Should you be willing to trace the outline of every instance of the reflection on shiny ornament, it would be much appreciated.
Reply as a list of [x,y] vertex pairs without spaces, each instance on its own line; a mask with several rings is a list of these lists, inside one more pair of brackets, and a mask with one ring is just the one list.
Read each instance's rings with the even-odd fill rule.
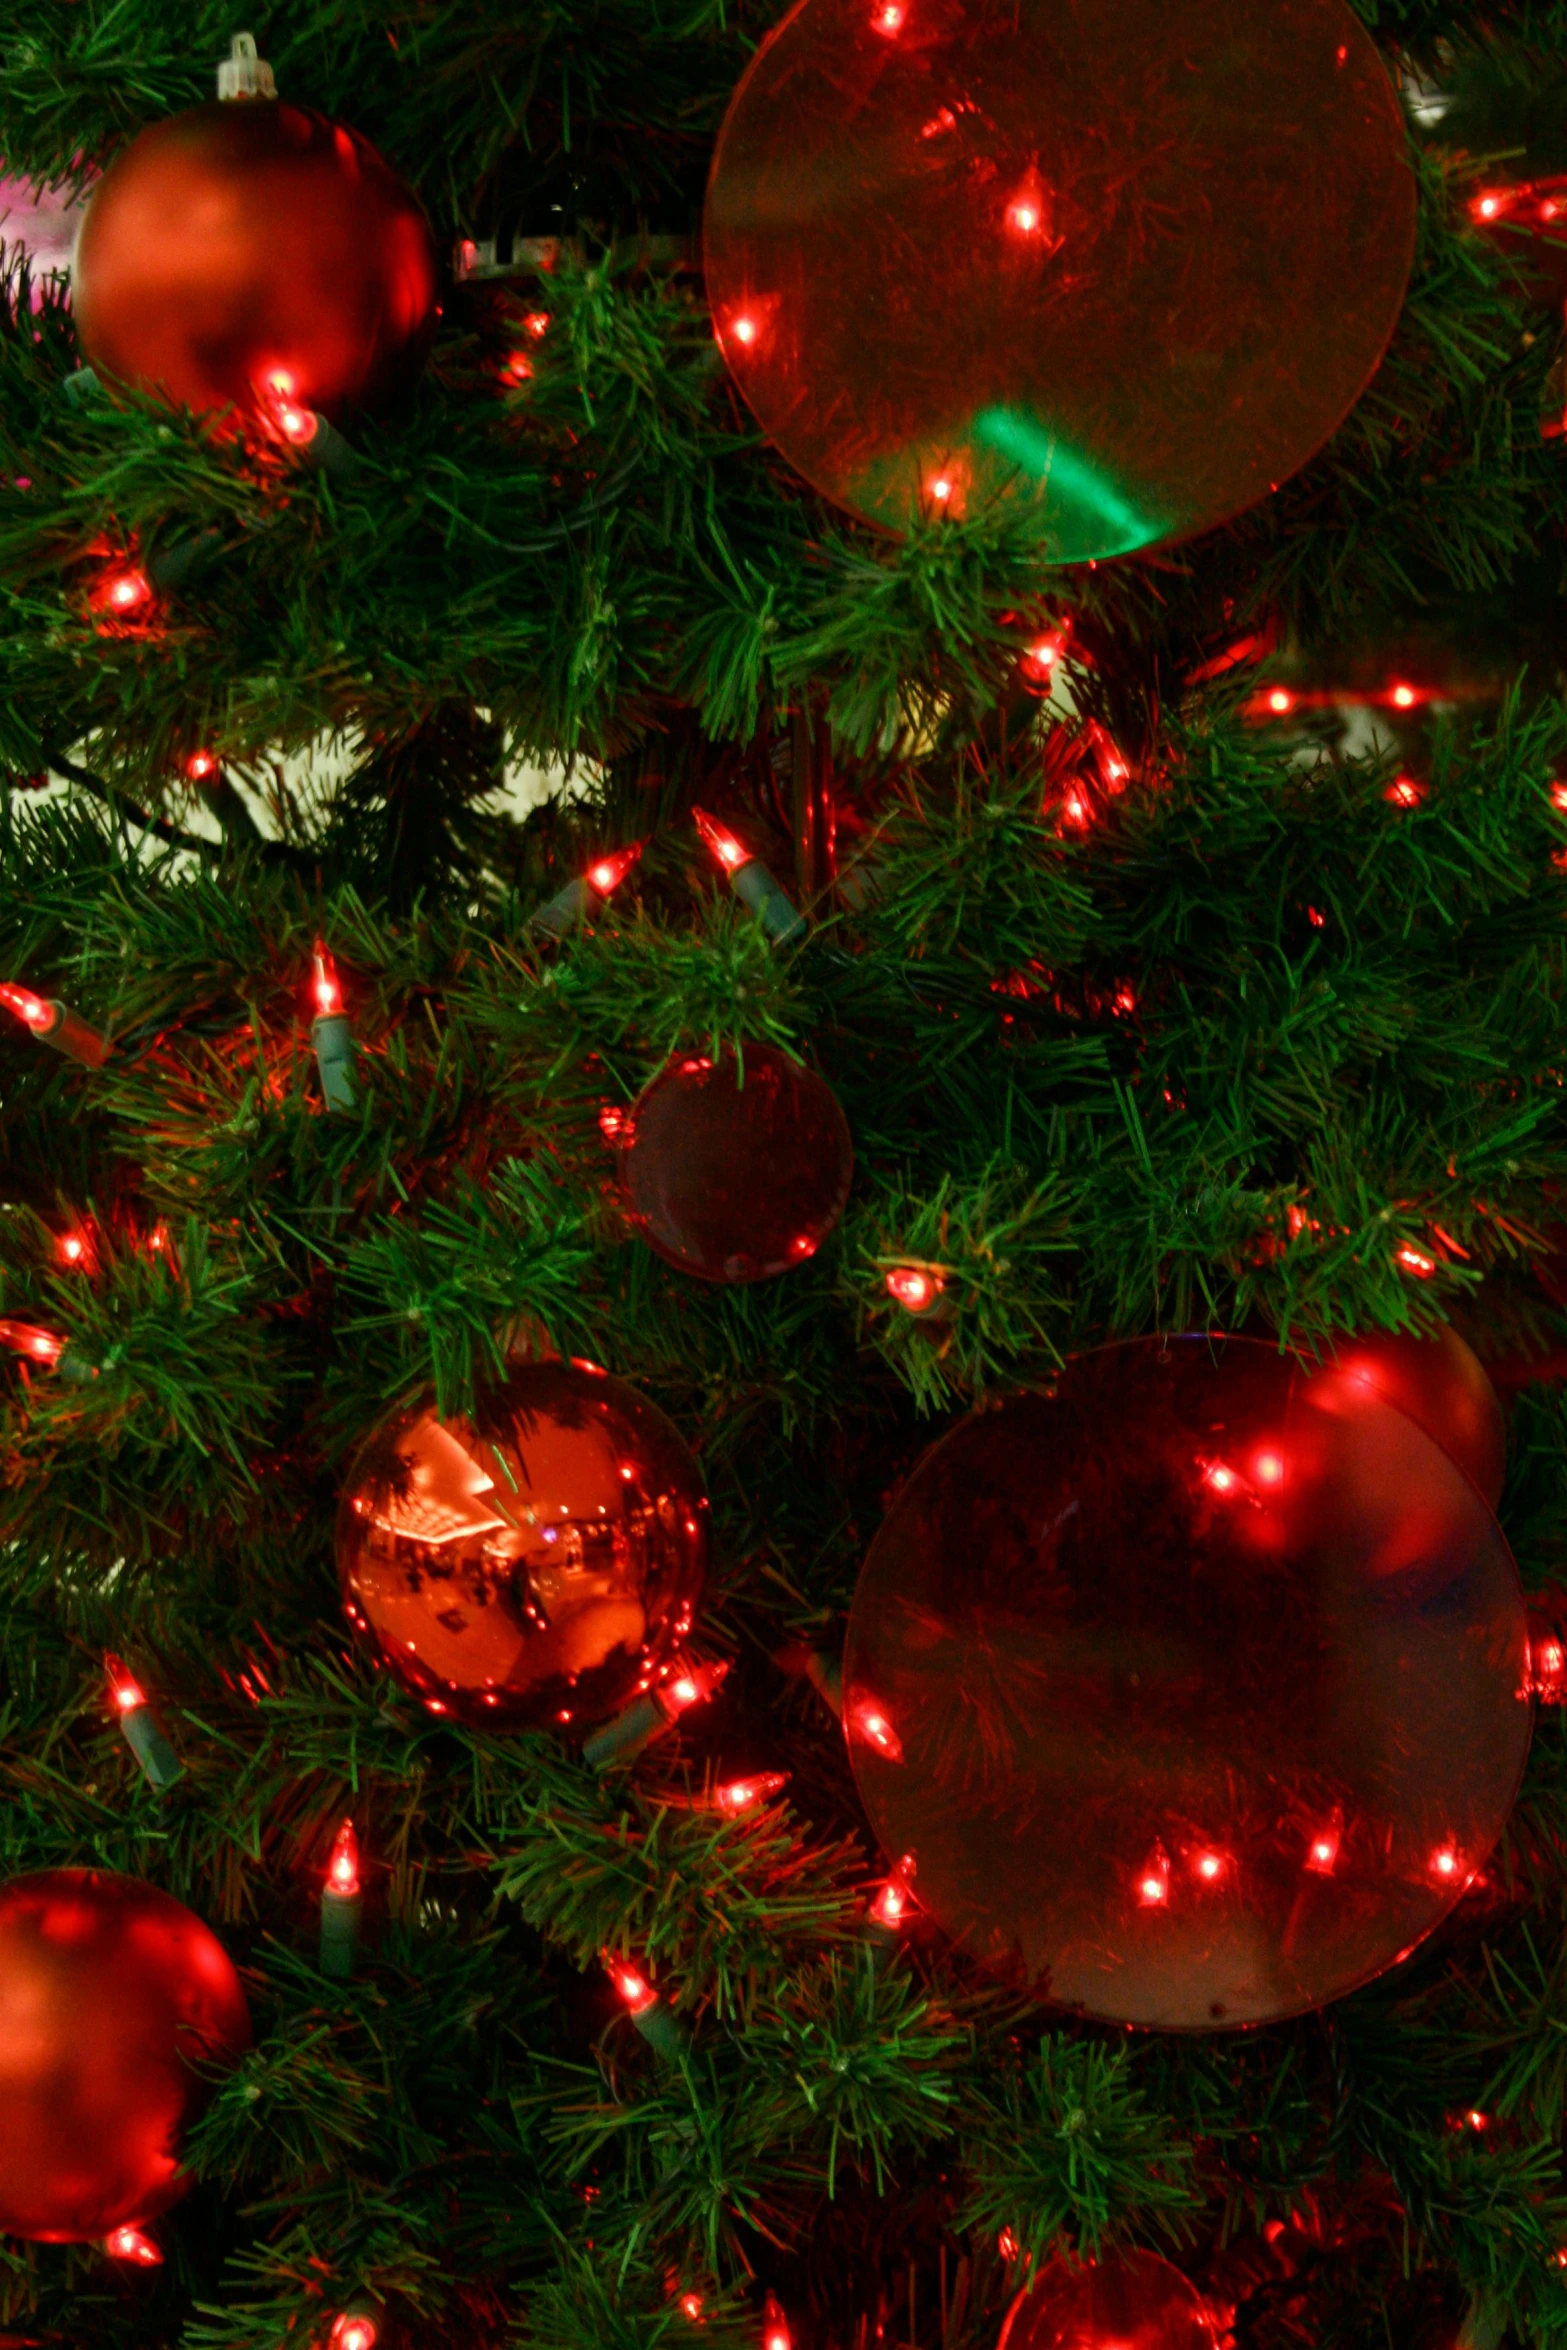
[[672,1425],[647,1400],[594,1368],[551,1360],[521,1367],[481,1397],[472,1421],[442,1422],[431,1409],[401,1415],[372,1438],[353,1467],[339,1515],[338,1543],[347,1612],[399,1679],[432,1710],[481,1726],[600,1722],[653,1685],[690,1631],[705,1572],[707,1506],[696,1465]]

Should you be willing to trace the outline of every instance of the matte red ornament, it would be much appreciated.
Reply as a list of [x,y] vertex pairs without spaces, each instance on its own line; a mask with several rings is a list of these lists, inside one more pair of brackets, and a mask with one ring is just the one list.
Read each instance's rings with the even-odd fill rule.
[[740,1056],[726,1049],[718,1061],[699,1055],[672,1061],[645,1088],[619,1132],[621,1192],[628,1215],[649,1246],[675,1268],[713,1282],[742,1283],[771,1278],[809,1260],[842,1218],[853,1175],[853,1148],[847,1121],[835,1094],[817,1074],[770,1046],[750,1044]]
[[205,104],[144,130],[107,170],[81,226],[73,272],[73,305],[84,356],[101,373],[202,412],[226,407],[277,426],[283,412],[316,410],[334,419],[384,400],[411,382],[422,362],[433,322],[438,270],[430,229],[415,198],[367,139],[317,113],[277,99],[243,98]]
[[250,2020],[235,1967],[208,1927],[167,1892],[130,1877],[84,1869],[24,1875],[0,1889],[0,2231],[42,2241],[88,2241],[148,2220],[172,2205],[191,2183],[180,2167],[180,2134],[212,2093],[194,2066],[237,2057],[251,2042]]
[[1186,2277],[1168,2261],[1148,2251],[1137,2250],[1078,2268],[1057,2262],[1045,2269],[1009,2311],[996,2350],[1216,2350],[1218,2331],[1209,2308]]
[[1417,1424],[1343,1369],[1313,1369],[1259,1341],[1193,1337],[1104,1348],[1069,1363],[1053,1396],[1022,1395],[960,1423],[918,1466],[870,1548],[853,1607],[845,1663],[845,1721],[860,1792],[886,1853],[913,1855],[918,1902],[966,1948],[1033,1995],[1118,2023],[1197,2030],[1258,2023],[1320,2006],[1395,1964],[1441,1920],[1483,1868],[1513,1802],[1530,1735],[1528,1641],[1518,1574],[1476,1489]]
[[337,1523],[337,1550],[348,1616],[399,1680],[434,1712],[489,1729],[555,1723],[582,1728],[607,1720],[649,1687],[689,1632],[706,1576],[708,1508],[698,1466],[672,1423],[647,1399],[592,1365],[551,1359],[521,1366],[480,1395],[472,1419],[441,1420],[431,1407],[398,1414],[373,1434],[350,1467]]
[[1330,1361],[1345,1377],[1358,1380],[1418,1423],[1473,1483],[1490,1509],[1495,1510],[1504,1485],[1506,1464],[1506,1427],[1499,1399],[1482,1364],[1455,1330],[1447,1326],[1431,1338],[1376,1332],[1335,1340]]
[[754,57],[732,100],[715,152],[704,223],[705,278],[718,340],[742,393],[785,457],[819,489],[868,521],[901,532],[922,516],[975,516],[999,500],[1055,561],[1112,556],[1207,530],[1277,487],[1326,441],[1370,379],[1397,319],[1414,250],[1415,194],[1398,100],[1371,40],[1343,0],[1113,0],[1091,8],[1034,0],[1002,8],[968,0],[801,0]]

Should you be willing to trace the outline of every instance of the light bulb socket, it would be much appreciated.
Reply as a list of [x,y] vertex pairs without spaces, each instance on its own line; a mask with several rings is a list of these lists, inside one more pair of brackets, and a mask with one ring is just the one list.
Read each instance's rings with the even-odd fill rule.
[[328,1886],[322,1893],[320,1910],[319,1969],[329,1979],[343,1981],[353,1977],[357,1955],[362,1898],[359,1893],[344,1894]]
[[144,1702],[122,1711],[120,1725],[126,1742],[150,1785],[160,1792],[172,1785],[183,1775],[184,1767],[152,1706]]
[[94,1029],[67,1005],[56,999],[44,999],[49,1016],[48,1024],[32,1030],[37,1041],[48,1045],[83,1066],[95,1069],[100,1068],[110,1056],[111,1048],[108,1039]]
[[657,1999],[633,2014],[631,2020],[644,2041],[659,2055],[672,2059],[678,2059],[689,2047],[689,2034],[662,1999]]
[[548,939],[561,940],[574,930],[591,908],[595,894],[586,878],[578,877],[569,882],[533,914],[527,927]]
[[780,946],[795,943],[806,935],[807,925],[799,910],[770,871],[757,859],[749,858],[731,875],[731,885],[736,896],[753,912],[773,943]]
[[318,1013],[312,1024],[311,1041],[317,1064],[326,1110],[338,1113],[352,1112],[358,1106],[358,1091],[355,1075],[355,1043],[352,1022],[345,1012]]
[[629,1762],[672,1727],[672,1719],[655,1702],[650,1693],[644,1693],[619,1715],[593,1733],[582,1745],[582,1759],[591,1770],[602,1772],[617,1763]]

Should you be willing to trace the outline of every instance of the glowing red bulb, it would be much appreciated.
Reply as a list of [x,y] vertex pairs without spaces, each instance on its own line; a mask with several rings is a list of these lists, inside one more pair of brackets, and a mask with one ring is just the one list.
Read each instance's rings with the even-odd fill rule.
[[1294,707],[1294,696],[1283,686],[1277,686],[1269,690],[1266,696],[1266,705],[1271,713],[1282,716],[1286,714]]
[[630,2014],[636,2016],[644,2013],[656,2003],[657,1995],[644,1976],[628,1963],[606,1957],[605,1964],[615,1990]]
[[685,1708],[696,1702],[701,1694],[693,1676],[683,1674],[669,1685],[668,1694],[677,1707]]
[[1567,1666],[1567,1654],[1560,1640],[1551,1635],[1534,1646],[1530,1679],[1531,1693],[1552,1702],[1562,1702],[1564,1671]]
[[116,1656],[110,1653],[104,1660],[114,1702],[123,1714],[142,1708],[146,1703],[144,1692],[126,1665]]
[[345,1819],[338,1830],[332,1849],[327,1870],[327,1885],[334,1894],[346,1898],[358,1895],[361,1889],[358,1842],[351,1820]]
[[1284,1475],[1284,1462],[1279,1454],[1269,1451],[1257,1454],[1252,1465],[1254,1478],[1260,1485],[1273,1486],[1282,1482]]
[[1014,2232],[1008,2227],[1004,2227],[1000,2232],[997,2245],[998,2251],[1002,2259],[1008,2262],[1016,2261],[1019,2253],[1019,2246]]
[[218,766],[218,759],[209,749],[199,749],[189,754],[184,763],[184,772],[189,779],[196,781],[204,780],[215,772]]
[[1007,224],[1018,234],[1032,234],[1040,225],[1040,211],[1037,205],[1025,199],[1015,202],[1007,208]]
[[318,1014],[325,1015],[337,1013],[342,1009],[341,992],[333,961],[324,945],[318,941],[313,954],[313,988]]
[[693,807],[692,816],[700,836],[710,853],[725,870],[732,873],[751,860],[749,853],[732,833],[714,818],[701,809]]
[[1488,2126],[1488,2117],[1482,2112],[1477,2109],[1471,2109],[1464,2117],[1468,2127],[1472,2130],[1478,2132],[1484,2131]]
[[872,17],[872,28],[884,37],[893,37],[901,30],[905,21],[905,10],[898,0],[883,0],[883,4],[876,9]]
[[151,597],[151,585],[144,571],[131,566],[112,574],[102,583],[98,599],[103,606],[116,613],[128,614],[146,603]]
[[874,1748],[887,1760],[896,1762],[904,1759],[901,1742],[893,1726],[879,1705],[873,1700],[865,1699],[852,1706],[849,1717],[849,1726],[852,1734]]
[[1242,1482],[1235,1470],[1221,1462],[1207,1464],[1203,1473],[1205,1484],[1222,1496],[1229,1496],[1239,1490]]
[[1440,1882],[1451,1882],[1458,1876],[1460,1869],[1459,1857],[1451,1846],[1439,1847],[1432,1855],[1430,1865],[1433,1876]]
[[623,1106],[611,1103],[603,1103],[598,1114],[598,1123],[601,1132],[607,1141],[614,1142],[618,1140],[626,1123],[627,1113]]
[[654,1701],[667,1720],[673,1721],[690,1707],[711,1697],[728,1672],[727,1662],[718,1661],[695,1667],[682,1667],[669,1679],[651,1693]]
[[1414,707],[1418,698],[1414,688],[1405,683],[1397,683],[1391,688],[1390,698],[1394,706],[1404,710]]
[[59,1252],[62,1259],[66,1264],[75,1265],[81,1262],[86,1252],[86,1244],[79,1235],[69,1234],[62,1237],[59,1243]]
[[750,1809],[781,1791],[788,1783],[788,1773],[766,1772],[722,1785],[714,1792],[715,1809],[732,1816]]
[[1339,1829],[1334,1825],[1317,1831],[1310,1840],[1305,1863],[1308,1872],[1330,1876],[1335,1871],[1339,1855],[1341,1839]]
[[1144,1906],[1161,1906],[1168,1901],[1168,1882],[1164,1877],[1151,1873],[1140,1879],[1138,1890],[1140,1903]]
[[1550,796],[1553,804],[1558,811],[1567,812],[1567,781],[1558,780],[1553,782],[1550,788]]
[[0,1344],[49,1368],[54,1368],[64,1350],[64,1339],[38,1326],[8,1319],[0,1320]]
[[1476,199],[1472,208],[1475,216],[1483,220],[1491,220],[1498,216],[1503,209],[1504,197],[1496,193],[1486,193]]
[[926,1268],[912,1267],[894,1267],[885,1274],[885,1286],[889,1295],[909,1313],[919,1315],[927,1312],[942,1292],[944,1285],[941,1275]]
[[1424,1279],[1432,1277],[1437,1269],[1435,1259],[1427,1253],[1412,1245],[1404,1244],[1395,1253],[1395,1262],[1405,1271],[1414,1277]]
[[686,2292],[680,2296],[678,2304],[683,2315],[693,2324],[701,2322],[704,2304],[702,2296],[695,2292]]
[[550,314],[543,311],[535,311],[525,315],[523,323],[525,330],[532,339],[540,341],[546,333],[550,323]]
[[1424,796],[1423,787],[1413,778],[1407,775],[1400,775],[1387,786],[1383,796],[1390,804],[1403,808],[1412,808],[1420,804]]
[[914,1853],[906,1853],[900,1859],[871,1904],[869,1913],[873,1922],[887,1929],[895,1929],[903,1923],[910,1906],[910,1882],[915,1872],[916,1862]]
[[766,2306],[763,2339],[763,2350],[791,2350],[791,2339],[788,2327],[781,2308],[773,2297],[769,2296]]
[[733,340],[745,347],[749,347],[756,341],[759,331],[756,321],[748,314],[743,314],[732,321],[730,331]]
[[344,2312],[336,2318],[329,2334],[330,2350],[374,2350],[379,2337],[379,2328],[375,2320],[367,2314]]
[[1079,791],[1074,788],[1069,790],[1062,802],[1062,819],[1065,824],[1074,829],[1085,829],[1090,822],[1090,810],[1088,804]]
[[1194,1864],[1196,1874],[1203,1882],[1211,1884],[1217,1882],[1224,1872],[1225,1863],[1222,1855],[1209,1849],[1197,1855]]
[[133,2225],[123,2225],[113,2230],[104,2240],[104,2249],[113,2258],[144,2267],[161,2265],[164,2257],[158,2245],[142,2231]]
[[312,411],[285,402],[280,404],[277,411],[279,427],[285,439],[292,445],[299,447],[307,446],[316,436],[320,425],[320,418]]
[[641,856],[643,843],[637,842],[628,847],[599,859],[588,869],[586,877],[592,887],[602,896],[607,896],[616,889]]
[[929,485],[930,496],[936,503],[946,503],[952,496],[953,484],[947,476],[937,476],[932,479]]
[[501,369],[502,381],[517,384],[530,380],[535,372],[531,356],[521,351],[513,351],[507,355]]
[[28,1027],[37,1033],[49,1029],[53,1016],[49,1005],[30,991],[9,983],[0,983],[0,1002]]

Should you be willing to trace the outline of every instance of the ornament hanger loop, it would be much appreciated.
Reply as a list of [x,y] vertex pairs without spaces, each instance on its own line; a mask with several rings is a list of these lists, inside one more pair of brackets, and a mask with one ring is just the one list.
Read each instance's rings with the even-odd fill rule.
[[270,64],[258,56],[255,36],[248,31],[232,36],[230,58],[219,63],[217,70],[217,93],[219,100],[259,99],[270,100],[276,97],[275,79]]

